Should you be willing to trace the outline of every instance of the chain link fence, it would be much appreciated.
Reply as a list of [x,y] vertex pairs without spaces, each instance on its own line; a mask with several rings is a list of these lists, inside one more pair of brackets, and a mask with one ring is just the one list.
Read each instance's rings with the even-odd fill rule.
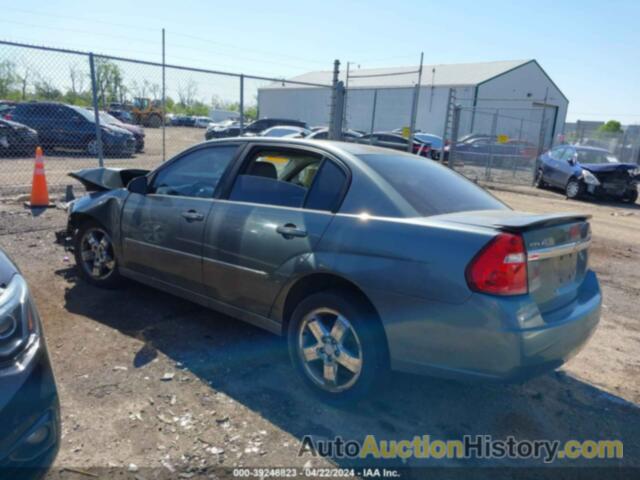
[[[235,136],[251,131],[251,121],[268,117],[304,122],[308,125],[331,125],[331,103],[336,85],[310,84],[282,79],[209,70],[59,49],[0,41],[0,194],[24,193],[30,188],[35,148],[39,145],[44,148],[47,180],[53,191],[73,182],[67,173],[99,166],[152,169],[190,146],[205,140],[206,130],[217,127],[220,132],[216,137]],[[319,92],[317,103],[302,109],[269,94],[274,86],[313,89]]]
[[451,142],[449,146],[448,162],[451,167],[471,179],[483,182],[531,185],[534,174],[536,157],[551,146],[553,141],[552,137],[554,117],[545,107],[533,108],[503,108],[497,109],[465,107],[458,106],[454,109]]

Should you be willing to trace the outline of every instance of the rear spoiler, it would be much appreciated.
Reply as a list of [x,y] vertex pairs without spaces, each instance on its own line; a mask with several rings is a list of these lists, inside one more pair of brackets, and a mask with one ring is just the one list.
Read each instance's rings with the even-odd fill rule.
[[528,231],[534,229],[569,223],[586,221],[591,218],[591,215],[579,213],[570,213],[538,214],[517,212],[512,210],[486,210],[482,211],[472,211],[441,215],[439,218],[444,221],[457,223],[481,227],[488,227],[497,230],[508,232],[516,233]]
[[510,232],[524,232],[532,229],[548,227],[561,224],[587,221],[591,218],[591,214],[569,213],[558,213],[554,214],[524,215],[510,218],[497,220],[493,225],[498,229]]
[[130,181],[134,178],[148,174],[150,170],[138,169],[127,169],[99,167],[100,168],[84,169],[76,172],[68,173],[69,176],[77,180],[85,186],[86,190],[90,192],[97,191],[104,191],[125,188]]

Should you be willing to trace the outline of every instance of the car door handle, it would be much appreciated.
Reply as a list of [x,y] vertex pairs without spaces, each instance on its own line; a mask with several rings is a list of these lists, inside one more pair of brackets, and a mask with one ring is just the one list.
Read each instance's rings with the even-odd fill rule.
[[295,224],[288,223],[288,224],[283,225],[276,228],[277,233],[281,234],[285,239],[290,239],[296,237],[306,237],[308,233],[304,230],[300,229],[299,230]]
[[202,221],[204,218],[204,214],[201,213],[194,210],[189,210],[181,213],[182,217],[186,219],[188,221]]

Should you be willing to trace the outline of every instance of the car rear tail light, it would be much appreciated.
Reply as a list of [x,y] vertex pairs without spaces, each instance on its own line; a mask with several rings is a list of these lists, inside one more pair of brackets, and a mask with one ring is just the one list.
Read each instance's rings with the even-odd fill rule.
[[11,121],[12,119],[12,114],[8,113],[9,114],[4,115],[4,119],[7,120]]
[[526,294],[528,290],[527,257],[522,236],[506,233],[501,233],[492,239],[474,258],[468,266],[466,272],[467,283],[472,290],[495,295],[515,295]]

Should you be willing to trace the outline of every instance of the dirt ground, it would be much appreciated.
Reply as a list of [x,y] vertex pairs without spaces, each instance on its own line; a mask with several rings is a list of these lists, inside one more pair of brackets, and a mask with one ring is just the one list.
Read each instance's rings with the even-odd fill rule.
[[[269,467],[350,466],[346,460],[298,455],[303,436],[362,440],[368,433],[390,440],[428,434],[441,439],[454,439],[466,434],[492,435],[497,439],[512,435],[519,439],[621,439],[624,443],[624,460],[562,461],[561,466],[640,466],[640,205],[628,206],[571,201],[554,192],[515,188],[493,192],[515,209],[537,212],[575,211],[592,213],[593,243],[590,263],[600,277],[604,298],[602,321],[596,333],[584,350],[560,370],[519,385],[469,384],[396,374],[389,378],[387,387],[356,407],[338,408],[321,404],[298,382],[289,364],[282,339],[199,306],[134,283],[115,291],[99,290],[78,280],[68,254],[53,242],[53,231],[64,226],[64,211],[49,209],[35,216],[15,203],[0,204],[0,245],[16,260],[31,286],[42,317],[59,388],[62,407],[62,446],[50,478],[77,479],[100,478],[210,478],[234,476],[233,467]],[[542,465],[536,462],[407,461],[385,461],[378,465],[393,467],[444,466],[460,467]],[[592,467],[564,470],[553,478],[579,478]],[[495,477],[496,471],[484,470],[468,478]],[[408,477],[423,478],[424,470],[409,470]]]

